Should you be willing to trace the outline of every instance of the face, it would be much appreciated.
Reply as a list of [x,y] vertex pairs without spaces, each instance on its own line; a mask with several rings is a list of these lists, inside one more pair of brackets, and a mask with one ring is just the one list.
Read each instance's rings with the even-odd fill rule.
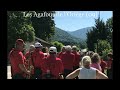
[[22,45],[18,45],[19,50],[22,51],[24,50],[24,44],[20,44]]
[[32,52],[36,49],[34,47],[30,47],[30,53],[32,50]]

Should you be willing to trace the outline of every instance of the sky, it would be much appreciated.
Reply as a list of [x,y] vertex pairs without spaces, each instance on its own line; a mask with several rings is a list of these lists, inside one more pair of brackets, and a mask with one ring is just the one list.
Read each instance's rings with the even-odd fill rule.
[[[54,20],[56,25],[55,26],[66,31],[73,31],[84,28],[94,26],[95,24],[95,20],[93,19],[97,19],[99,15],[99,11],[56,11],[56,14],[54,16]],[[107,22],[105,21],[113,16],[113,12],[111,11],[100,11],[100,18],[103,19],[104,22]]]

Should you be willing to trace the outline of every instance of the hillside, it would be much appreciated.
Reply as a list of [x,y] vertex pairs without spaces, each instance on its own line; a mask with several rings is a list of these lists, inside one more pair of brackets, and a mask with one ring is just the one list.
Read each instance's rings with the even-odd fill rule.
[[88,32],[86,31],[91,31],[89,30],[93,28],[91,27],[86,27],[88,28],[83,28],[75,31],[69,32],[68,33],[77,38],[79,38],[85,40],[87,39],[86,33]]
[[52,37],[51,38],[52,41],[57,41],[69,43],[69,42],[72,43],[78,43],[82,41],[80,39],[75,37],[71,35],[67,32],[59,28],[55,27],[55,35]]

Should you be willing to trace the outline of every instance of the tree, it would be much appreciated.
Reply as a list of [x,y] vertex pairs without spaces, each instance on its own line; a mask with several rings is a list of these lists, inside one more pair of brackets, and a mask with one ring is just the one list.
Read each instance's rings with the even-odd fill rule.
[[88,49],[92,51],[94,51],[95,45],[97,42],[98,44],[98,40],[106,40],[108,35],[108,31],[104,22],[102,21],[104,20],[100,20],[100,16],[98,19],[95,19],[95,26],[91,29],[93,30],[89,30],[91,31],[87,33],[87,43],[86,41]]
[[16,39],[20,38],[24,40],[24,41],[28,41],[31,42],[35,40],[35,36],[34,29],[32,26],[32,23],[29,17],[23,17],[23,11],[8,11],[7,14],[8,24],[7,22],[8,28],[8,33],[7,31],[8,35],[8,40],[7,38],[8,44],[8,51],[10,51],[10,49],[14,46]]
[[107,39],[109,43],[110,41],[111,48],[113,46],[112,43],[112,39],[113,41],[112,37],[113,27],[113,17],[109,18],[106,22],[106,27],[108,31],[108,36]]
[[[36,11],[32,12],[34,16],[35,15],[37,16],[31,17],[32,24],[35,30],[36,37],[40,38],[44,40],[49,41],[49,38],[53,35],[54,35],[55,24],[53,18],[54,20],[53,14],[56,12],[52,11]],[[44,16],[48,14],[50,14],[52,15]],[[37,17],[38,16],[40,17]]]
[[111,48],[110,43],[106,40],[100,40],[98,41],[97,52],[101,52],[105,50],[106,49],[110,50]]
[[106,60],[107,56],[108,53],[111,52],[112,49],[110,43],[106,40],[100,40],[99,39],[98,44],[97,48],[98,46],[97,51],[98,53],[102,53],[102,58]]
[[65,46],[63,44],[57,41],[51,43],[57,48],[57,52],[60,52],[62,47]]

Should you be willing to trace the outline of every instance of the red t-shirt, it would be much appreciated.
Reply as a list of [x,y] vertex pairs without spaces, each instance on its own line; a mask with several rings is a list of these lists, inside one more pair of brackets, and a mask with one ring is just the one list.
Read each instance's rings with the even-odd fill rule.
[[110,58],[107,62],[107,67],[110,68],[111,68],[111,65],[113,60],[111,59]]
[[[25,63],[26,68],[29,69],[29,66],[32,65],[33,65],[32,56],[33,55],[28,51],[25,55],[26,58]],[[31,54],[31,57],[28,61],[27,59],[29,58],[30,54]],[[34,68],[31,73],[34,74]]]
[[23,74],[23,73],[19,67],[19,64],[24,64],[25,60],[25,57],[24,57],[22,52],[21,51],[16,49],[12,49],[9,54],[9,57],[12,68],[12,75],[14,75],[20,73],[18,74]]
[[73,53],[69,52],[66,52],[61,55],[61,59],[63,63],[64,69],[73,70],[73,63],[75,59],[75,55]]
[[104,70],[107,66],[107,63],[103,60],[102,59],[100,65],[102,69],[102,72],[104,72]]
[[59,75],[61,72],[62,74],[64,69],[63,64],[60,58],[56,58],[49,56],[46,58],[44,58],[42,64],[41,63],[42,75],[43,75],[47,74],[47,70],[50,70],[51,74],[55,76],[56,79],[59,78]]
[[41,64],[42,61],[44,57],[44,53],[37,49],[36,48],[32,55],[34,66],[35,67],[40,68]]
[[74,63],[73,61],[73,66],[79,66],[80,58],[80,54],[79,54],[76,52],[72,52],[75,56]]
[[62,52],[58,53],[58,56],[56,57],[61,58],[61,55],[66,52]]

